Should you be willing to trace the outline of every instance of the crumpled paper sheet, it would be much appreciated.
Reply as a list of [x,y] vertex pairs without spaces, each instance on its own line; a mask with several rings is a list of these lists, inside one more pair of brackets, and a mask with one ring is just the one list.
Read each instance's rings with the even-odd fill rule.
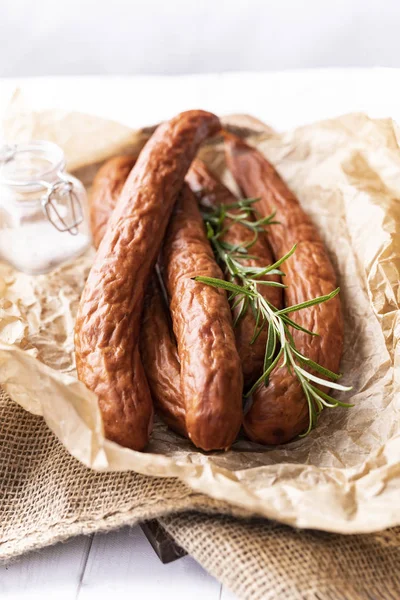
[[[355,404],[355,408],[325,410],[311,435],[278,448],[268,448],[240,439],[228,453],[202,453],[157,421],[147,452],[139,453],[121,447],[104,439],[96,397],[77,380],[74,368],[73,328],[79,297],[93,257],[93,250],[47,275],[33,277],[20,273],[0,262],[0,383],[11,397],[27,410],[42,416],[71,454],[90,468],[105,471],[133,470],[146,475],[178,477],[194,490],[229,503],[255,516],[262,516],[299,527],[346,533],[372,532],[400,524],[400,414],[399,372],[400,169],[399,130],[391,120],[372,120],[358,113],[296,129],[279,135],[250,117],[234,116],[224,122],[237,127],[272,161],[319,228],[339,276],[344,313],[346,338],[342,363],[343,383],[353,385],[353,392],[340,396]],[[22,112],[16,99],[4,123],[5,138],[12,142],[35,138],[50,139],[64,148],[70,168],[89,186],[99,162],[120,151],[139,150],[150,131],[133,132],[123,126],[86,115],[58,112]],[[234,183],[226,170],[220,141],[202,149],[202,156],[231,187]]]

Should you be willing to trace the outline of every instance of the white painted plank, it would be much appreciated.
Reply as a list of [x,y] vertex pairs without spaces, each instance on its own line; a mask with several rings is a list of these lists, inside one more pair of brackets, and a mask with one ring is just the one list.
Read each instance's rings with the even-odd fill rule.
[[170,600],[219,600],[221,587],[218,581],[213,578],[196,563],[192,558],[187,556],[167,565],[162,564],[139,527],[135,527],[105,534],[95,534],[77,600],[114,600],[144,597],[148,600],[157,599]]
[[87,559],[92,538],[81,536],[70,541],[43,549],[29,554],[6,566],[0,566],[0,600],[75,600],[81,578]]

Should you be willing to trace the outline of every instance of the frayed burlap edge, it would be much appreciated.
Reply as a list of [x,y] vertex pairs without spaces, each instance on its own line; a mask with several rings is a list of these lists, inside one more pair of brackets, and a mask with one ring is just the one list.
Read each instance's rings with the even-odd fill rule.
[[143,521],[167,516],[190,510],[199,511],[199,513],[228,515],[245,518],[247,513],[238,509],[234,509],[225,503],[219,502],[200,495],[192,495],[189,490],[189,494],[180,499],[162,500],[158,501],[153,505],[146,504],[126,511],[108,514],[96,519],[75,520],[71,522],[61,522],[54,525],[32,531],[20,538],[10,538],[0,544],[0,563],[7,563],[29,552],[36,551],[48,546],[68,540],[73,537],[80,535],[90,535],[100,532],[105,532],[118,529],[125,526],[132,526]]

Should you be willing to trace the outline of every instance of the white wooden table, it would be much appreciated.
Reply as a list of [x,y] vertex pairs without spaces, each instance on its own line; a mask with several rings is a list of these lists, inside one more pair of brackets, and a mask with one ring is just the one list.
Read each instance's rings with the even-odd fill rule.
[[[237,73],[180,77],[44,78],[15,80],[7,79],[0,80],[0,117],[3,112],[16,85],[22,86],[33,108],[59,108],[79,110],[118,120],[134,128],[155,123],[185,109],[202,108],[221,114],[247,112],[281,130],[350,111],[363,111],[375,117],[391,117],[400,121],[400,70],[382,69],[352,70],[322,70],[274,73]],[[188,556],[168,565],[162,565],[138,526],[111,533],[77,538],[22,558],[7,567],[0,567],[0,599],[5,600],[73,600],[89,600],[137,598],[141,592],[150,600],[157,598],[180,600],[232,600],[233,596]]]
[[97,534],[91,537],[79,537],[63,544],[59,544],[23,558],[8,566],[0,568],[0,599],[8,600],[111,600],[130,598],[135,599],[144,597],[150,600],[162,597],[163,600],[229,600],[235,598],[220,583],[209,575],[192,558],[187,556],[167,565],[162,565],[139,526],[105,534]]

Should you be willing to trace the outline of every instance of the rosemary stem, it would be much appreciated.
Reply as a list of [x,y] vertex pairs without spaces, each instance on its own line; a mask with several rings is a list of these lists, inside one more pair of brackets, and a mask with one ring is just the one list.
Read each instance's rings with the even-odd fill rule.
[[[319,335],[294,322],[287,314],[331,300],[339,292],[339,288],[327,295],[316,298],[279,310],[268,302],[259,289],[259,284],[268,285],[268,281],[256,279],[272,272],[283,275],[279,268],[296,251],[296,245],[284,256],[271,265],[264,268],[244,266],[241,261],[250,258],[249,250],[258,238],[258,232],[263,230],[266,225],[273,225],[275,213],[264,218],[259,215],[253,205],[259,199],[244,199],[226,206],[219,206],[214,211],[203,214],[209,238],[218,262],[225,272],[226,280],[199,277],[195,279],[207,284],[229,291],[232,307],[238,310],[234,326],[249,307],[257,315],[252,343],[257,339],[262,329],[268,325],[268,338],[266,344],[263,373],[244,397],[250,396],[262,383],[267,384],[269,376],[278,367],[282,356],[283,360],[280,368],[285,367],[298,379],[308,404],[309,414],[309,422],[307,430],[303,435],[307,435],[315,427],[319,415],[324,407],[331,408],[338,406],[352,406],[336,400],[315,386],[325,385],[345,392],[352,389],[336,383],[339,376],[303,355],[296,347],[294,339],[289,327],[293,330],[299,330],[309,335]],[[241,245],[232,245],[223,239],[232,224],[240,224],[254,232],[253,240]],[[321,374],[325,379],[315,376],[315,372]],[[304,364],[312,371],[304,370]],[[228,212],[237,208],[237,213]],[[226,217],[230,221],[225,224]],[[277,285],[273,281],[269,285]]]

